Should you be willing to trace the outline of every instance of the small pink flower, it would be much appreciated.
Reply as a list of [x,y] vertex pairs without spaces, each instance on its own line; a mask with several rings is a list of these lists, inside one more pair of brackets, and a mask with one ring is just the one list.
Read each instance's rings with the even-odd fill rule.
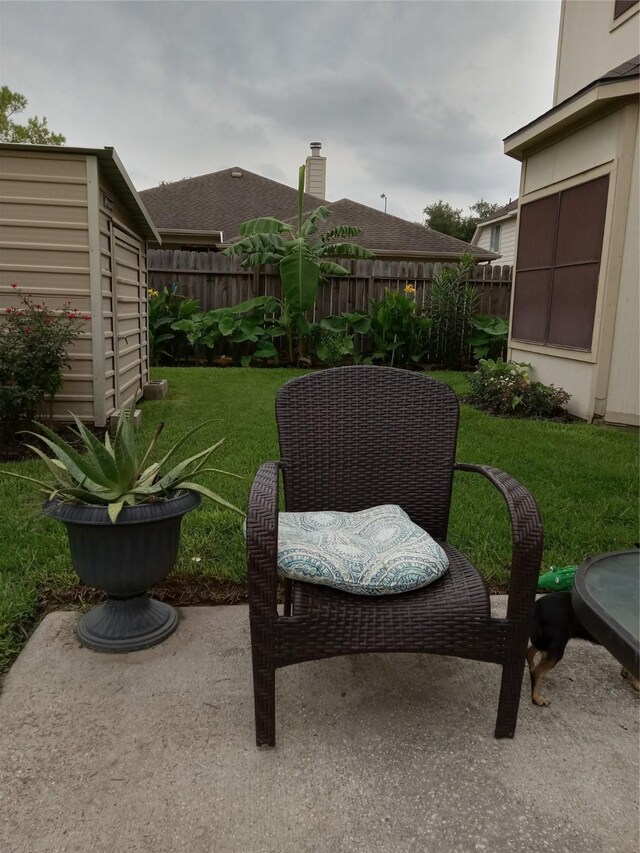
[[10,314],[8,313],[12,313],[13,309],[10,307],[8,307],[4,309],[5,313]]
[[76,314],[71,312],[70,311],[67,315],[67,318],[70,319],[74,319],[76,318]]
[[91,319],[89,314],[84,314],[82,318],[84,319],[82,320],[89,321]]
[[15,283],[10,284],[11,288],[15,289],[19,286]]
[[30,328],[26,327],[24,329],[24,334],[29,334],[31,332]]

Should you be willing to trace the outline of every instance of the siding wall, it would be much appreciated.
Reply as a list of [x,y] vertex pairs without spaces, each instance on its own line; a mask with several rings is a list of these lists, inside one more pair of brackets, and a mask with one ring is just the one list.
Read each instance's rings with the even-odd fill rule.
[[[146,249],[144,241],[136,234],[132,220],[105,177],[100,175],[100,226],[101,272],[105,350],[104,354],[106,413],[107,418],[117,407],[128,404],[131,396],[140,392],[148,376],[147,286]],[[105,206],[105,194],[108,198],[109,211]]]
[[96,156],[52,151],[40,152],[0,150],[0,309],[17,304],[12,282],[55,310],[69,302],[71,308],[91,316],[78,340],[70,347],[71,363],[64,375],[64,385],[55,398],[54,420],[67,423],[70,410],[85,420],[102,426],[114,409],[129,402],[141,389],[148,376],[146,247],[127,209],[102,172]]
[[613,341],[612,357],[604,418],[609,421],[640,425],[640,341],[639,328],[640,306],[640,261],[638,247],[638,236],[640,232],[640,202],[638,190],[640,183],[639,148],[638,136],[636,131],[634,159],[623,253]]
[[636,6],[634,11],[623,15],[614,22],[613,18],[614,0],[563,0],[561,27],[559,38],[554,105],[558,104],[609,71],[637,55],[640,42],[640,6]]
[[475,244],[479,247],[490,251],[491,230],[492,224],[501,224],[500,247],[499,251],[501,255],[497,262],[493,262],[503,265],[515,266],[515,252],[517,232],[517,216],[513,216],[498,223],[488,223],[484,226],[480,227],[478,238]]
[[[1,151],[0,157],[0,308],[16,305],[16,298],[10,285],[15,282],[23,289],[52,308],[61,308],[66,301],[83,313],[91,315],[89,256],[89,237],[86,158],[82,156],[48,153]],[[55,401],[54,419],[67,421],[69,408],[88,421],[93,417],[93,385],[91,337],[92,325],[90,320],[80,337],[72,347],[70,365],[65,373],[64,384]]]
[[[524,161],[521,185],[521,205],[605,174],[610,174],[609,195],[600,269],[592,349],[588,352],[510,341],[509,358],[532,364],[537,379],[564,387],[572,396],[568,411],[589,420],[596,414],[603,414],[607,420],[626,423],[638,423],[638,260],[637,163],[632,181],[624,166],[625,159],[633,157],[634,143],[629,137],[629,128],[637,113],[637,106],[627,105],[620,109],[531,155]],[[595,398],[604,373],[605,382],[600,401]],[[626,235],[623,248],[619,243],[620,224]],[[513,294],[518,289],[517,276],[514,271]],[[630,183],[632,188],[630,201],[628,196]]]

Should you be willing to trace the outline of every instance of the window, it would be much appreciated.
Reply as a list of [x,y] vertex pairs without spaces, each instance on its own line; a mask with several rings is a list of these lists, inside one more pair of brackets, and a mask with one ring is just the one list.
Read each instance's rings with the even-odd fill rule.
[[615,0],[614,7],[614,20],[616,19],[629,9],[638,3],[638,0]]
[[590,351],[592,338],[604,229],[609,179],[608,175],[521,206],[514,300],[512,337],[519,340]]
[[490,251],[495,252],[500,252],[500,246],[501,224],[496,224],[491,227],[490,240]]

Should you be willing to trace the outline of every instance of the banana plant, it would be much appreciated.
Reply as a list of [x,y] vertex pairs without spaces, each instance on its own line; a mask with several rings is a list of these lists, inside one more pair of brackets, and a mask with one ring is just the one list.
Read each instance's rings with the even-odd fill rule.
[[349,275],[349,271],[331,258],[342,257],[369,259],[374,257],[373,253],[356,243],[344,241],[358,236],[361,230],[355,226],[341,225],[328,230],[313,240],[322,225],[331,215],[330,207],[320,206],[303,220],[303,212],[305,197],[304,189],[306,166],[299,167],[298,180],[297,218],[294,224],[267,216],[244,222],[240,229],[241,238],[238,242],[224,250],[224,254],[245,256],[241,266],[250,267],[271,264],[278,266],[285,308],[283,313],[289,346],[289,357],[293,360],[293,332],[298,332],[300,354],[306,353],[305,339],[311,330],[305,313],[314,305],[320,283],[328,277]]

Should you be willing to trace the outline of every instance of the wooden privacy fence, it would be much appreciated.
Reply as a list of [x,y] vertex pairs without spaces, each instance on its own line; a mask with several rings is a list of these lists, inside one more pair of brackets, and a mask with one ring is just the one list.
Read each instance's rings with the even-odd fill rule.
[[[258,296],[267,295],[281,296],[281,285],[277,268],[268,266],[257,269],[243,269],[238,258],[225,256],[221,253],[152,249],[148,251],[148,274],[149,286],[157,291],[176,283],[179,295],[197,298],[204,310],[229,307]],[[368,311],[370,301],[382,298],[386,289],[399,290],[410,284],[416,288],[416,300],[421,306],[427,302],[432,279],[443,268],[441,263],[374,260],[337,260],[350,271],[348,276],[332,278],[320,288],[311,319],[315,321],[343,312]],[[478,295],[477,313],[509,319],[512,268],[508,266],[477,265],[472,268],[469,281],[477,287]]]

